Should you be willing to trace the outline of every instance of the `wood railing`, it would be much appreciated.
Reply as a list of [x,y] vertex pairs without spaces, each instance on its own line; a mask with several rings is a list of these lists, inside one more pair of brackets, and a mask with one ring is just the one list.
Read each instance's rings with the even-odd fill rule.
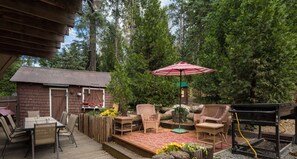
[[80,132],[81,132],[98,142],[101,143],[105,142],[110,140],[112,133],[112,117],[98,116],[94,116],[87,114],[82,114],[79,114],[79,125],[78,127]]
[[16,113],[17,107],[17,97],[15,96],[4,96],[0,97],[0,107],[6,107],[10,109],[11,110]]

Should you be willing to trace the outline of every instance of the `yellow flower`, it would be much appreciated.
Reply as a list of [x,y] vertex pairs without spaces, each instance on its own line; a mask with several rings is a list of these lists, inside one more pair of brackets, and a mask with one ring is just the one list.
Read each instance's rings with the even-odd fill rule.
[[116,112],[113,108],[109,108],[111,109],[108,109],[101,113],[100,116],[110,116],[114,117],[117,116],[117,110]]
[[173,151],[177,151],[181,149],[182,147],[182,145],[175,142],[173,142],[168,144],[167,144],[163,146],[162,147],[162,148],[157,150],[156,152],[157,154],[170,152]]

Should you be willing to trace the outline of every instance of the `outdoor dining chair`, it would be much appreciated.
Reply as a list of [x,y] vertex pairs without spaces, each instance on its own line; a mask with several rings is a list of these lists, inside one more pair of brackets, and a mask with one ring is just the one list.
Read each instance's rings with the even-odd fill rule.
[[54,145],[54,153],[56,150],[57,158],[59,158],[59,151],[56,149],[58,149],[58,145],[56,132],[57,128],[57,123],[46,123],[44,124],[34,124],[34,132],[32,132],[32,158],[34,159],[35,157],[35,146],[41,145],[52,144]]
[[12,135],[12,137],[16,135],[24,134],[28,133],[26,131],[22,131],[22,129],[21,128],[17,128],[15,123],[11,115],[7,115],[7,118],[10,123],[12,130],[11,128],[12,132],[11,137]]
[[38,111],[27,111],[28,117],[39,117],[40,116],[40,112]]
[[77,148],[77,144],[74,137],[73,133],[77,119],[78,119],[78,115],[71,114],[69,118],[68,124],[66,125],[65,130],[61,130],[59,133],[59,137],[61,136],[65,136],[69,137],[70,141],[71,139],[73,144],[74,142]]
[[2,117],[4,116],[0,117],[0,122],[7,138],[6,142],[5,143],[4,148],[2,150],[1,155],[4,159],[5,154],[4,154],[6,147],[8,147],[9,144],[11,144],[25,142],[29,142],[29,138],[30,139],[28,135],[27,134],[11,135],[13,134],[10,129],[4,117]]
[[60,118],[60,123],[64,124],[62,125],[67,125],[67,117],[68,113],[65,111],[63,111]]

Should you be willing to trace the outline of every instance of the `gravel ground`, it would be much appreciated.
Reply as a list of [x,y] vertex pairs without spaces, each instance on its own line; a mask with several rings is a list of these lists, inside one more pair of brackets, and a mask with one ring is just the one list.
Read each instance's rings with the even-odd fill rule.
[[[243,156],[245,155],[233,154],[231,153],[231,149],[228,149],[217,153],[215,153],[214,158],[217,159],[253,159],[253,157]],[[295,127],[294,122],[294,120],[283,120],[281,121],[280,132],[282,134],[294,134]],[[292,156],[289,152],[296,151],[297,153],[297,145],[292,145],[286,150],[285,150],[281,156],[282,159],[297,159],[297,154],[296,152],[296,156]],[[261,128],[263,133],[268,132],[272,132],[272,134],[275,130],[275,128],[273,127],[266,126]],[[254,131],[254,132],[258,132],[258,128],[257,127]]]
[[[253,159],[253,157],[246,156],[238,154],[232,154],[230,149],[228,149],[217,153],[214,155],[214,159]],[[297,159],[297,157],[295,156],[290,155],[289,152],[293,150],[296,150],[297,148],[297,146],[295,145],[293,145],[287,149],[281,156],[282,159]]]

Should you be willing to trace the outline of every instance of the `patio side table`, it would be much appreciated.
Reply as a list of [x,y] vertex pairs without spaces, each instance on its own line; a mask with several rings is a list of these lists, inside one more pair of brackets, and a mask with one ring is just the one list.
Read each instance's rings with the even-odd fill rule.
[[[213,147],[213,152],[215,152],[215,145],[220,143],[221,144],[221,148],[223,148],[223,138],[221,132],[222,134],[224,130],[224,126],[223,124],[215,123],[198,123],[200,124],[196,124],[197,141],[203,143],[207,144],[211,144]],[[208,133],[212,135],[214,137],[206,138],[199,139],[199,133]],[[219,133],[221,135],[219,140],[216,141],[216,137]]]
[[117,131],[121,132],[121,136],[122,136],[124,132],[132,132],[132,126],[133,118],[131,117],[117,116],[119,117],[115,117],[114,120],[114,135],[116,132]]

